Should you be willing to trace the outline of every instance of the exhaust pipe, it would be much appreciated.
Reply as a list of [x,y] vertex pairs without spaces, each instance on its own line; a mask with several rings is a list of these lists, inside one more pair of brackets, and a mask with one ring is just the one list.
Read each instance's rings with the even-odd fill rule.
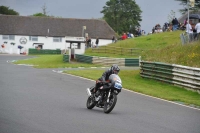
[[87,88],[86,91],[88,96],[91,96],[91,92],[89,88]]

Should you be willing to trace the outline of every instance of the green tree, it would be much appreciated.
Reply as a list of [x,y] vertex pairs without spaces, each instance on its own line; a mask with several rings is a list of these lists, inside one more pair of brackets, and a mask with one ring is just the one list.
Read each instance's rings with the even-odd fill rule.
[[59,16],[56,17],[52,15],[47,15],[47,13],[46,8],[47,10],[45,3],[43,7],[42,5],[42,14],[41,12],[33,14],[32,16],[41,17],[46,17],[59,18],[63,18]]
[[42,9],[43,13],[37,13],[33,14],[33,16],[40,17],[51,17],[47,15],[46,8],[47,10],[45,3],[43,7],[42,5]]
[[10,8],[5,6],[0,6],[0,14],[9,15],[18,15],[20,14],[12,9],[8,9]]
[[[183,5],[183,9],[180,9],[180,11],[183,15],[184,14],[188,11],[188,6],[190,2],[188,1],[190,0],[176,0],[174,1],[179,1],[181,6],[182,5]],[[189,10],[193,12],[195,12],[199,11],[200,7],[200,0],[195,0],[195,6],[193,7],[189,6]]]
[[170,24],[175,17],[176,16],[174,11],[172,9],[170,13],[168,16],[168,21]]
[[48,16],[42,13],[36,13],[31,16],[42,17],[48,17]]
[[106,2],[106,6],[104,6],[102,11],[100,12],[104,14],[104,18],[107,23],[119,34],[120,34],[123,32],[130,31],[132,27],[135,27],[140,26],[140,21],[142,21],[141,16],[142,11],[141,11],[139,6],[136,4],[135,0],[110,0]]

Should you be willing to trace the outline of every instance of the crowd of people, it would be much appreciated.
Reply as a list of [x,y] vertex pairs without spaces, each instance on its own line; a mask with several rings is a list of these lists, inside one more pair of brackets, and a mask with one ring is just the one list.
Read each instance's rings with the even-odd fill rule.
[[[160,24],[156,24],[152,29],[152,32],[148,33],[149,34],[159,33],[169,31],[169,32],[179,30],[185,30],[185,31],[189,36],[190,40],[195,40],[199,39],[200,35],[200,19],[199,22],[195,24],[192,20],[189,20],[189,24],[187,18],[185,19],[183,23],[181,23],[176,19],[178,18],[174,18],[170,23],[166,22],[164,23],[162,27],[161,26]],[[129,38],[140,37],[138,36],[146,35],[145,31],[139,27],[135,29],[135,34],[127,32],[123,32],[121,36],[118,38],[115,36],[112,37],[112,43],[118,42],[116,41],[119,40],[125,40]],[[91,47],[98,47],[99,41],[98,37],[97,36],[94,46],[93,44],[90,37],[86,37],[86,48]]]
[[97,49],[99,42],[99,38],[97,37],[96,36],[95,45],[93,43],[90,37],[86,37],[85,44],[86,49],[87,48],[92,47],[96,47]]
[[[141,36],[146,34],[146,33],[143,29],[142,31],[140,27],[139,27],[135,29],[135,34],[127,32],[123,32],[119,39],[120,40],[125,40],[129,38],[132,38]],[[113,35],[112,41],[113,43],[117,41],[116,37],[114,36]]]
[[191,19],[190,21],[189,19],[189,24],[187,20],[185,27],[187,29],[185,30],[186,32],[189,36],[189,40],[190,42],[194,40],[199,40],[200,34],[200,21],[199,19],[198,23],[194,24]]
[[187,32],[190,37],[190,40],[194,40],[199,38],[200,30],[200,22],[199,22],[195,24],[194,21],[191,20],[190,19],[188,24],[188,18],[185,19],[183,23],[180,22],[176,19],[178,18],[174,18],[170,23],[166,22],[163,25],[163,27],[160,26],[160,24],[156,24],[152,29],[152,32],[148,34],[158,33],[168,31],[184,30],[185,30],[186,34]]

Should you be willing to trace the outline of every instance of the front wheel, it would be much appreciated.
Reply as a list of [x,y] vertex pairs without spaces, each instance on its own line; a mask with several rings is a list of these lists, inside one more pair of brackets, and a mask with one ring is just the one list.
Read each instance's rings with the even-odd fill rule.
[[96,105],[94,100],[92,96],[89,96],[87,100],[87,101],[86,105],[88,109],[90,109],[94,108],[95,104]]
[[104,113],[110,113],[112,111],[116,104],[117,100],[117,95],[116,94],[112,94],[110,97],[109,102],[106,101],[108,100],[105,101],[104,106]]

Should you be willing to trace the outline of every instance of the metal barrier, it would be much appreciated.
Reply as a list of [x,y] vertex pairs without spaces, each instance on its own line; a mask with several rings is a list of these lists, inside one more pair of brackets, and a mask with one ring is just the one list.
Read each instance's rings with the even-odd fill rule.
[[142,61],[140,63],[141,72],[140,70],[140,75],[145,78],[148,78],[157,80],[180,86],[186,88],[194,90],[200,93],[200,69],[198,68],[189,67],[180,65],[172,64],[168,64],[156,62],[152,62]]
[[63,54],[63,62],[70,62],[70,56],[67,54]]
[[92,58],[92,56],[88,56],[84,55],[75,54],[75,58],[78,62],[91,63],[92,63],[93,56]]

